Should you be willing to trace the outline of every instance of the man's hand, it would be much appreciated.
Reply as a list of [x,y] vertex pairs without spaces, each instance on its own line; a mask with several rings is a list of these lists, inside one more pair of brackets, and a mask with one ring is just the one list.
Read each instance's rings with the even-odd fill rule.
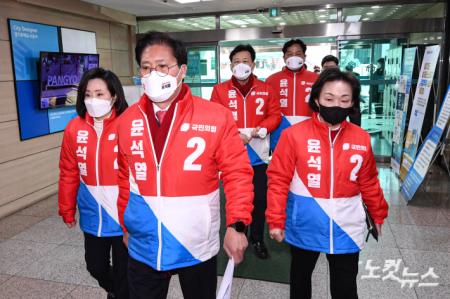
[[72,228],[76,226],[77,221],[75,220],[71,222],[65,223],[68,228]]
[[128,249],[128,242],[129,234],[128,232],[124,232],[123,237],[123,242]]
[[274,228],[276,229],[271,229],[269,232],[271,238],[276,240],[278,242],[282,242],[284,240],[285,236],[285,231],[282,229]]
[[375,226],[377,230],[379,236],[381,236],[382,232],[381,234],[382,230],[381,231],[382,224],[375,224]]
[[245,251],[248,245],[248,242],[245,234],[238,232],[232,227],[228,227],[224,239],[224,244],[223,246],[228,256],[233,258],[236,265],[240,263],[243,259]]
[[244,144],[245,145],[249,143],[251,139],[252,138],[247,136],[247,135],[241,133],[239,134],[241,139]]
[[251,133],[252,138],[260,138],[259,134],[259,130],[262,128],[258,126],[254,128]]

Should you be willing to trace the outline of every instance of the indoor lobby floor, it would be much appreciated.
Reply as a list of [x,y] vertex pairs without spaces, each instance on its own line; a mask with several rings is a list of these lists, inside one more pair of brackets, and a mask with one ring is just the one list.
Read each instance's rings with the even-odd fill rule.
[[[446,195],[432,193],[434,198],[422,196],[408,205],[400,197],[398,180],[389,168],[380,167],[380,180],[390,207],[389,216],[383,227],[383,234],[379,243],[371,239],[361,253],[358,280],[358,288],[359,298],[395,299],[400,298],[450,298],[450,205],[448,195],[450,184],[448,176],[438,176],[429,186],[442,186]],[[79,228],[67,229],[57,214],[57,199],[56,195],[0,220],[0,298],[106,298],[106,294],[89,275],[85,268],[83,238]],[[233,280],[232,298],[289,298],[289,285],[239,278]],[[328,268],[325,257],[321,255],[313,275],[313,298],[331,298],[329,290]],[[168,298],[182,298],[178,280],[175,276],[171,284]]]

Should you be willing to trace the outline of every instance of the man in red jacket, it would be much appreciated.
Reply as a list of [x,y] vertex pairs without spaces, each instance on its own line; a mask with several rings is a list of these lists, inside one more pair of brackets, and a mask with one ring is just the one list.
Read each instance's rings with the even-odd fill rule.
[[119,195],[118,206],[119,220],[127,236],[129,257],[128,278],[131,298],[166,298],[171,275],[178,274],[184,298],[215,298],[217,279],[216,269],[219,247],[220,211],[219,170],[227,198],[226,207],[226,217],[227,229],[223,245],[227,254],[237,264],[241,262],[248,243],[244,233],[251,220],[253,189],[251,182],[253,174],[245,149],[239,137],[237,128],[230,112],[221,106],[193,96],[188,86],[182,83],[187,71],[187,52],[183,44],[163,33],[154,32],[145,34],[136,44],[136,59],[140,67],[145,94],[121,116],[118,131]]
[[275,91],[279,96],[282,115],[282,120],[278,128],[270,136],[271,150],[274,150],[277,143],[280,137],[282,130],[308,118],[312,117],[312,111],[308,104],[309,95],[312,87],[319,74],[306,70],[305,60],[307,47],[305,43],[298,39],[292,39],[284,44],[282,49],[283,53],[283,59],[287,65],[282,70],[269,76],[266,81]]
[[216,102],[230,109],[239,129],[242,142],[246,145],[254,173],[253,182],[255,195],[253,216],[253,220],[250,229],[250,240],[257,256],[262,259],[266,259],[268,255],[264,242],[264,225],[265,219],[264,215],[266,207],[267,179],[266,173],[269,154],[269,134],[277,127],[281,120],[279,102],[276,94],[269,85],[257,79],[252,73],[255,66],[255,50],[249,45],[238,45],[230,54],[230,58],[233,75],[231,79],[215,86],[212,93],[211,101]]

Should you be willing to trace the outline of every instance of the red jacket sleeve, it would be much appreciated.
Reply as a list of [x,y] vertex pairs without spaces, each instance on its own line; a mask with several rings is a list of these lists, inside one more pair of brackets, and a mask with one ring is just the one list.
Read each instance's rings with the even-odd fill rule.
[[375,223],[379,224],[383,224],[384,219],[388,216],[388,205],[384,197],[378,178],[378,173],[374,156],[369,140],[368,145],[368,151],[366,157],[363,162],[358,176],[358,181],[360,188],[362,198],[368,209],[369,214],[371,215]]
[[276,93],[275,92],[271,86],[267,84],[269,96],[268,98],[268,102],[267,113],[266,118],[258,125],[261,127],[267,128],[268,133],[270,133],[276,129],[279,125],[281,121],[282,117],[281,116],[281,111],[278,94]]
[[75,154],[75,150],[71,146],[70,125],[68,125],[64,133],[61,149],[59,167],[60,171],[59,180],[58,203],[59,209],[59,215],[62,216],[64,223],[70,223],[75,221],[76,205],[77,194],[80,182],[80,177],[78,165]]
[[213,87],[213,91],[212,92],[210,101],[213,102],[218,103],[222,105],[222,103],[221,103],[219,94],[218,90],[217,85]]
[[221,176],[226,197],[226,224],[229,225],[242,220],[248,226],[252,220],[251,214],[253,209],[253,172],[247,152],[238,134],[238,130],[230,112],[227,110],[225,113],[226,117],[224,130],[218,141],[219,142],[215,157]]
[[295,147],[286,132],[282,132],[278,145],[275,150],[267,171],[268,179],[267,210],[266,208],[266,219],[270,229],[278,228],[283,229],[285,228],[286,214],[286,207],[290,184],[294,175],[296,159],[294,151]]
[[130,192],[129,175],[129,165],[126,157],[120,145],[120,134],[118,134],[119,149],[118,154],[118,164],[119,168],[118,173],[118,180],[119,194],[117,203],[118,211],[118,215],[120,224],[124,232],[127,232],[124,222],[124,215],[126,208],[128,204]]

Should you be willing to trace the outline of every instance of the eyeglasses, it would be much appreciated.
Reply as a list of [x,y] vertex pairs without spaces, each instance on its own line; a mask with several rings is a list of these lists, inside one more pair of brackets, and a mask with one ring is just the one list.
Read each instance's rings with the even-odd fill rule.
[[159,76],[164,77],[168,75],[171,68],[179,65],[177,64],[175,64],[170,66],[162,64],[161,64],[159,65],[158,65],[154,68],[147,66],[143,66],[140,68],[142,75],[147,75],[151,73],[152,71],[156,71]]

